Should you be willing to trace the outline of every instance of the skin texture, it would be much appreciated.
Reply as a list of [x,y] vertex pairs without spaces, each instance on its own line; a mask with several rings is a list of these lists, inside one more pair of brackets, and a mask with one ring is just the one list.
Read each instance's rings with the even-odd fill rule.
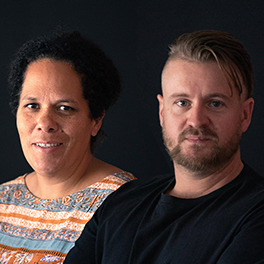
[[163,129],[164,141],[174,163],[175,173],[177,184],[169,192],[173,195],[186,198],[201,196],[214,190],[229,182],[236,177],[243,168],[243,164],[240,157],[240,141],[242,133],[246,131],[250,123],[254,103],[252,98],[246,99],[246,88],[240,96],[237,89],[233,88],[233,96],[224,74],[215,62],[193,62],[185,60],[175,59],[168,62],[163,70],[162,79],[162,84],[163,96],[158,95],[160,110],[160,123]]
[[[20,98],[20,102],[17,113],[17,126],[23,151],[26,158],[29,163],[34,170],[34,172],[27,176],[27,183],[30,190],[36,195],[42,198],[60,197],[71,192],[83,188],[87,184],[92,183],[103,177],[108,171],[108,169],[113,170],[114,166],[109,166],[93,157],[90,148],[90,137],[96,135],[102,124],[102,118],[95,120],[90,118],[88,105],[82,94],[81,78],[68,63],[60,61],[53,61],[49,59],[42,59],[30,64],[27,69]],[[103,171],[98,171],[97,168],[101,163],[101,168],[109,168]]]

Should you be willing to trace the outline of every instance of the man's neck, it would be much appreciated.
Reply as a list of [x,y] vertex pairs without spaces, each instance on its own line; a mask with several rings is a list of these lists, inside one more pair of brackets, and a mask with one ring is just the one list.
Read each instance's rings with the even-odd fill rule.
[[174,187],[170,190],[168,190],[166,194],[174,196],[180,198],[188,199],[201,197],[214,191],[229,183],[239,175],[243,168],[243,164],[240,158],[240,152],[236,155],[226,164],[220,168],[216,169],[216,171],[212,173],[193,172],[177,164],[174,164],[174,167],[176,183]]

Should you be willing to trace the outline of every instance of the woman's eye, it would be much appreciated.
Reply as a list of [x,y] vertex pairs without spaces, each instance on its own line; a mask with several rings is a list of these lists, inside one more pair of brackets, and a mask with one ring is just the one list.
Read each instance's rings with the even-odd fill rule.
[[72,107],[64,105],[63,105],[59,107],[60,110],[65,111],[69,111],[74,110]]
[[185,107],[189,105],[189,102],[185,100],[180,100],[176,102],[177,105],[181,107]]
[[34,109],[38,109],[39,108],[38,104],[34,103],[30,103],[24,106],[27,108]]

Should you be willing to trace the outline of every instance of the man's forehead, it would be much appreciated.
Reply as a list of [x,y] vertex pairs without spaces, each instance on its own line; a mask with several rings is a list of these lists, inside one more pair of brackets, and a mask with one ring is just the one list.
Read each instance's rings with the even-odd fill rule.
[[187,94],[196,93],[200,91],[206,96],[209,94],[222,94],[225,96],[232,97],[232,94],[238,92],[236,88],[231,89],[231,83],[227,78],[225,73],[220,69],[217,63],[213,61],[205,62],[198,62],[190,61],[179,59],[174,59],[167,62],[162,73],[162,89],[163,93],[170,94],[185,93]]
[[[248,97],[248,90],[243,81],[240,73],[236,71],[235,66],[230,68],[224,69],[214,60],[204,61],[196,61],[186,58],[179,58],[175,57],[173,58],[169,58],[165,64],[162,73],[161,77],[162,91],[164,90],[164,83],[167,78],[174,78],[178,75],[185,69],[185,65],[194,65],[198,68],[201,67],[206,68],[209,72],[212,68],[216,71],[222,75],[222,79],[226,81],[229,87],[231,96],[234,94],[238,93],[242,98],[247,99]],[[232,72],[228,72],[232,70]]]
[[190,61],[179,59],[175,59],[173,60],[169,60],[164,67],[162,74],[162,82],[177,80],[186,80],[186,82],[190,81],[197,81],[201,80],[214,82],[218,80],[227,82],[224,72],[221,70],[216,62],[198,62]]

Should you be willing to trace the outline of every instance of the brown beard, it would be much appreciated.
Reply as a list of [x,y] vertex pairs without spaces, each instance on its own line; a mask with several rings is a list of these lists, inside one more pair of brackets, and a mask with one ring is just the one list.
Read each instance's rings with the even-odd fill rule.
[[[173,141],[167,134],[165,128],[162,129],[163,135],[164,144],[169,155],[174,163],[178,164],[189,170],[193,172],[204,173],[208,174],[213,172],[228,162],[238,150],[240,145],[241,139],[241,130],[239,126],[237,130],[233,135],[228,142],[221,146],[218,145],[218,138],[217,134],[210,129],[206,128],[199,129],[189,128],[185,130],[179,135],[178,144],[174,146]],[[191,147],[193,151],[194,155],[188,155],[183,153],[181,147],[181,143],[185,140],[186,136],[191,136],[189,135],[205,136],[210,138],[214,144],[211,148],[210,155],[202,155],[202,151],[205,146],[195,145]]]

